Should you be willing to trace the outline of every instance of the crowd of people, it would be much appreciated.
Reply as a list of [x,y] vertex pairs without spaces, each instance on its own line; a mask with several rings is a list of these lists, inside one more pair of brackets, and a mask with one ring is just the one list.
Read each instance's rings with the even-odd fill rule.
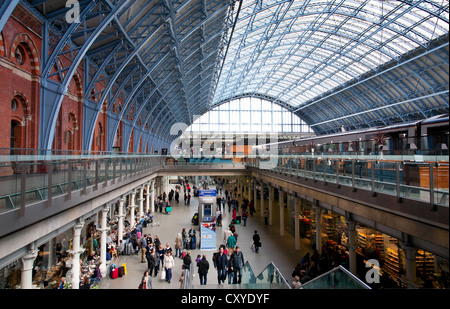
[[[184,177],[180,183],[166,195],[165,191],[154,200],[155,212],[151,214],[150,210],[142,218],[135,212],[135,220],[131,223],[131,215],[127,213],[124,219],[123,235],[118,236],[118,219],[108,219],[109,231],[106,238],[106,256],[107,264],[118,264],[120,256],[131,255],[137,255],[141,263],[146,263],[146,268],[138,288],[147,289],[152,289],[152,279],[158,276],[170,284],[173,280],[173,270],[176,265],[176,258],[182,261],[178,266],[184,269],[194,262],[198,273],[201,285],[207,284],[207,277],[211,263],[217,272],[218,284],[224,283],[228,280],[228,284],[241,283],[242,269],[245,263],[244,256],[238,245],[238,234],[235,226],[246,226],[247,218],[255,213],[253,202],[241,197],[236,185],[230,190],[226,189],[223,182],[217,184],[217,225],[221,226],[222,216],[227,210],[232,219],[225,231],[223,242],[218,252],[214,253],[212,261],[208,261],[206,255],[199,255],[195,260],[191,259],[191,251],[196,248],[197,240],[195,227],[183,228],[177,235],[172,247],[172,242],[162,242],[157,235],[152,235],[146,227],[153,223],[155,213],[168,213],[173,203],[180,204],[180,196],[184,195],[184,204],[189,206],[191,197],[191,188],[196,191],[199,187],[190,184],[187,177]],[[102,279],[100,255],[100,245],[94,236],[95,232],[95,224],[87,233],[87,237],[92,239],[92,244],[79,264],[82,269],[79,289],[91,289],[94,284]],[[70,282],[65,278],[71,274],[66,271],[71,269],[72,265],[66,266],[67,254],[58,243],[56,250],[56,254],[58,265],[62,265],[59,279],[53,288],[61,289],[70,287]],[[252,247],[257,253],[261,245],[259,236],[255,230]],[[179,280],[181,288],[184,279],[181,271],[182,276]],[[209,187],[204,181],[200,187]],[[107,268],[107,276],[110,277],[110,268]]]
[[294,281],[292,283],[292,288],[297,288],[300,286],[322,274],[327,272],[340,265],[346,268],[349,262],[348,253],[339,246],[332,243],[327,243],[322,246],[322,253],[320,254],[318,250],[315,250],[312,255],[309,251],[304,255],[300,262],[296,265],[292,273],[292,277],[294,277]]

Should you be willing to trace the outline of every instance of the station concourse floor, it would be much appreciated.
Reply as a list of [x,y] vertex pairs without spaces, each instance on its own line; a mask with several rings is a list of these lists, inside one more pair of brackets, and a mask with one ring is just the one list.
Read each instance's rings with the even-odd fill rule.
[[[253,217],[249,216],[245,227],[241,224],[235,225],[238,236],[237,244],[243,253],[245,261],[249,261],[251,267],[256,277],[272,260],[290,285],[293,281],[292,272],[297,264],[307,252],[312,252],[308,239],[301,239],[300,251],[295,250],[294,237],[286,228],[284,236],[280,236],[279,215],[278,206],[273,205],[274,215],[271,225],[264,225],[264,218],[260,216],[260,200],[257,200],[257,211]],[[166,243],[170,244],[175,253],[174,245],[176,236],[184,227],[188,231],[192,225],[191,219],[198,208],[198,201],[197,197],[192,197],[190,205],[185,205],[181,197],[179,204],[172,202],[172,212],[169,214],[154,212],[154,222],[161,222],[155,226],[149,225],[143,229],[143,234],[150,233],[153,238],[156,234],[165,248]],[[111,262],[119,266],[126,262],[127,275],[112,280],[107,273],[98,284],[99,289],[137,289],[143,274],[147,269],[147,262],[141,263],[141,251],[140,253],[127,256],[121,255]],[[197,235],[197,249],[190,250],[193,263],[198,255],[206,254],[210,266],[206,286],[200,286],[199,277],[195,266],[192,288],[206,288],[210,289],[223,288],[240,288],[236,285],[218,284],[217,279],[217,274],[212,261],[212,256],[215,251],[201,250],[198,245],[199,235],[198,226],[195,226]],[[179,280],[182,272],[182,260],[174,256],[175,266],[172,272],[173,276],[170,284],[160,279],[160,271],[156,277],[152,277],[152,289],[180,289],[180,284]],[[223,214],[222,227],[216,227],[216,242],[218,250],[220,244],[224,243],[223,233],[231,221],[231,216],[226,205]],[[255,229],[260,236],[262,245],[258,254],[251,250],[252,239]]]

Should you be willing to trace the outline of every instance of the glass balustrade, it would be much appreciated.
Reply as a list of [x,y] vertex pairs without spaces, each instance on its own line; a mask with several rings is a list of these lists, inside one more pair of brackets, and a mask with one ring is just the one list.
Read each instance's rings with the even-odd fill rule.
[[363,282],[342,266],[339,266],[305,283],[301,285],[298,289],[370,289],[370,287]]
[[[175,157],[158,155],[97,152],[48,151],[23,149],[0,149],[0,212],[63,195],[76,190],[85,190],[92,185],[96,187],[108,180],[122,179],[147,169],[164,167],[169,168],[194,167],[203,168],[214,167],[228,169],[243,169],[247,167],[253,167],[320,181],[351,187],[376,193],[390,194],[400,198],[420,200],[435,205],[449,207],[448,173],[448,157],[439,155],[428,155],[424,154],[408,156],[385,155],[382,161],[376,155],[342,154],[313,154],[277,155],[269,157],[259,157],[255,155],[249,155],[241,158],[206,156]],[[405,161],[399,159],[413,159]]]
[[414,161],[398,161],[407,156],[384,156],[384,161],[368,156],[316,154],[307,154],[305,155],[278,155],[276,163],[273,167],[267,168],[268,164],[263,164],[268,161],[255,156],[246,158],[248,166],[296,176],[317,181],[322,181],[369,191],[373,193],[382,193],[397,196],[398,198],[413,199],[428,202],[432,205],[449,206],[449,191],[448,187],[449,171],[448,157],[434,155],[426,156],[421,154],[420,159],[408,157]]

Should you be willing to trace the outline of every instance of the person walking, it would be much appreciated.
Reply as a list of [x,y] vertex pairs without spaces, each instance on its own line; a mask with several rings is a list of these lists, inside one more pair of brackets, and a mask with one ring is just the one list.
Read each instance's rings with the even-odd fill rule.
[[231,251],[227,251],[227,268],[228,284],[231,284],[234,276],[234,273],[232,265],[231,255],[232,255]]
[[247,210],[245,208],[242,212],[242,216],[241,216],[243,221],[243,225],[245,228],[247,220],[248,216]]
[[254,232],[253,238],[253,242],[254,248],[256,253],[259,253],[259,249],[261,246],[260,237],[256,230]]
[[166,271],[166,276],[165,280],[170,284],[170,283],[172,276],[172,270],[174,267],[174,260],[172,255],[172,251],[169,251],[165,254],[164,259],[164,267]]
[[214,266],[217,271],[218,280],[218,284],[224,283],[226,278],[227,273],[228,259],[226,254],[224,253],[223,246],[221,246],[218,253],[215,253],[213,261],[214,262]]
[[181,258],[181,252],[183,248],[183,241],[181,233],[178,233],[176,238],[175,241],[175,256]]
[[200,285],[206,285],[207,283],[207,276],[209,268],[209,263],[206,258],[206,254],[203,254],[203,256],[201,260],[199,261],[197,266],[198,268],[199,277],[200,281]]
[[234,249],[236,245],[236,239],[234,235],[230,235],[227,239],[227,246],[229,251],[233,252]]
[[191,253],[190,251],[187,251],[186,254],[183,259],[183,263],[184,269],[190,269],[190,266],[192,262]]
[[235,246],[237,247],[231,256],[232,263],[231,261],[231,266],[234,273],[233,282],[233,284],[239,284],[241,283],[242,275],[242,270],[245,263],[243,254],[240,250],[239,246]]
[[152,289],[152,280],[151,276],[150,276],[148,271],[145,271],[142,277],[141,282],[139,286],[139,289]]
[[146,254],[147,264],[148,269],[150,276],[151,276],[154,271],[154,276],[158,275],[157,274],[158,269],[157,268],[157,263],[155,251],[155,248],[149,249]]
[[183,245],[183,249],[186,249],[186,244],[188,237],[188,235],[186,229],[187,228],[183,228],[182,231],[182,237]]
[[232,235],[233,235],[233,233],[230,229],[230,227],[227,227],[226,231],[224,233],[224,244],[227,244],[228,237]]
[[297,275],[296,275],[293,282],[291,284],[292,289],[297,289],[303,284],[300,281],[300,277]]
[[141,263],[145,263],[146,258],[147,244],[147,235],[144,235],[144,237],[141,237],[139,241],[140,243],[139,245],[141,249]]
[[269,213],[269,211],[267,207],[264,213],[265,226],[266,225],[268,225]]

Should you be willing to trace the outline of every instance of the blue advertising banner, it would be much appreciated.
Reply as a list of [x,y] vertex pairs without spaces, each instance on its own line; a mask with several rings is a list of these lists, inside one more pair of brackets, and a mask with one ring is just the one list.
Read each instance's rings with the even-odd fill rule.
[[215,190],[199,190],[199,197],[216,197],[217,193],[217,191]]
[[211,229],[207,227],[201,226],[201,231],[200,248],[203,250],[216,250],[216,232]]

